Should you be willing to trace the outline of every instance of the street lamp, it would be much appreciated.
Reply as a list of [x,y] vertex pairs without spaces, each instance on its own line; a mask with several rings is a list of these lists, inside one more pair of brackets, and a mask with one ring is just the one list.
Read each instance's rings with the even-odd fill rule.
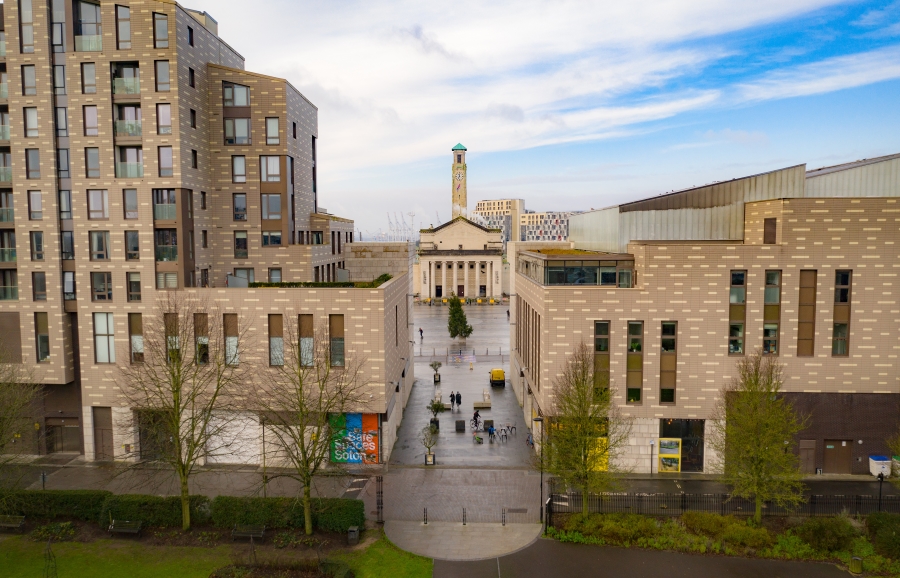
[[543,425],[542,427],[543,417],[540,416],[532,418],[534,422],[540,425],[541,433],[540,463],[540,503],[539,512],[540,516],[539,521],[543,524],[544,505],[543,496],[543,491],[544,487],[543,482]]
[[879,487],[879,493],[878,508],[878,512],[881,512],[882,504],[882,489],[884,478],[885,478],[884,473],[878,473]]

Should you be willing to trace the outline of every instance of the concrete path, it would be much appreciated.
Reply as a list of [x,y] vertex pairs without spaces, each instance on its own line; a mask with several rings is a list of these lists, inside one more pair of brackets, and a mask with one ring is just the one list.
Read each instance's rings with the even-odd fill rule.
[[[463,342],[450,338],[447,328],[449,313],[449,306],[430,306],[418,305],[413,308],[414,323],[413,332],[415,343],[415,355],[431,356],[433,352],[442,356],[447,348],[474,350],[477,357],[487,354],[495,356],[502,351],[508,363],[510,349],[509,340],[509,324],[506,314],[508,307],[505,305],[483,306],[472,305],[463,307],[468,322],[473,328],[473,334]],[[420,339],[419,328],[424,330],[424,339]],[[425,374],[416,374],[420,377],[425,377]]]
[[538,539],[541,531],[541,524],[510,524],[506,525],[485,523],[468,524],[464,526],[459,523],[437,522],[430,522],[426,525],[421,522],[397,521],[386,521],[384,528],[387,536],[393,544],[406,551],[438,560],[448,560],[463,561],[494,558],[521,550]]
[[630,578],[758,578],[841,578],[849,575],[831,564],[794,562],[713,556],[698,556],[643,549],[628,549],[567,544],[547,539],[539,539],[527,548],[503,557],[476,561],[462,561],[434,560],[433,578],[559,578],[582,577],[616,578],[626,576]]

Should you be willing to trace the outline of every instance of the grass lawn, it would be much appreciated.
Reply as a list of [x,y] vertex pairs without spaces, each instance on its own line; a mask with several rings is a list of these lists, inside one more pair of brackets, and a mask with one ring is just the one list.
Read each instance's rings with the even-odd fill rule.
[[433,573],[433,563],[431,559],[415,555],[401,550],[388,541],[381,530],[367,530],[366,533],[378,532],[379,539],[364,550],[342,553],[334,553],[330,558],[346,562],[351,568],[357,578],[430,578]]
[[[127,576],[131,578],[156,578],[160,577],[183,578],[207,578],[212,571],[231,563],[229,546],[221,546],[216,548],[148,546],[122,540],[104,540],[87,543],[70,542],[54,544],[52,548],[56,558],[58,576],[69,578],[95,578]],[[44,564],[43,555],[45,544],[34,542],[29,538],[16,536],[0,540],[0,574],[5,578],[31,578],[42,575]]]

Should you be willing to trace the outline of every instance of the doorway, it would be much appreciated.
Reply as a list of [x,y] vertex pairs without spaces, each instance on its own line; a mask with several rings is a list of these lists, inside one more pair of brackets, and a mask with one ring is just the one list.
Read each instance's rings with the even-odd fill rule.
[[81,432],[78,418],[48,418],[46,421],[46,435],[47,453],[81,453]]
[[465,295],[465,286],[463,285],[458,285],[457,287],[458,291],[457,292],[457,296],[461,298],[466,296]]
[[801,472],[807,474],[815,474],[815,468],[816,440],[800,440],[799,445],[799,456]]
[[483,297],[482,298],[486,297],[486,285],[480,285],[479,288],[479,297]]
[[825,440],[824,463],[824,467],[823,472],[827,474],[850,474],[852,466],[852,440]]
[[435,288],[435,297],[439,298],[443,297],[442,292],[442,286],[440,285],[436,285]]
[[113,451],[112,422],[111,407],[92,407],[93,417],[94,444],[95,460],[99,461],[112,460],[114,456]]
[[660,419],[660,438],[678,438],[682,439],[681,450],[681,472],[703,472],[704,464],[704,439],[705,421],[701,419]]

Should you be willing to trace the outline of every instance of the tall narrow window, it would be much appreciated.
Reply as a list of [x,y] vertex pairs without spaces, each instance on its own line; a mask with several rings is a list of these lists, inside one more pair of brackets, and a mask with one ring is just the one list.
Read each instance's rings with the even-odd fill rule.
[[65,65],[54,65],[53,70],[53,82],[54,94],[59,95],[66,95],[66,82]]
[[207,230],[201,230],[201,248],[208,248],[208,234]]
[[128,313],[128,319],[129,335],[130,357],[132,363],[140,363],[144,361],[144,349],[142,325],[142,313]]
[[330,360],[330,365],[334,367],[343,367],[345,364],[344,329],[344,315],[329,315]]
[[764,315],[763,354],[768,355],[778,355],[778,342],[780,330],[780,308],[781,286],[781,271],[765,271]]
[[119,50],[132,49],[131,40],[130,8],[125,6],[116,6],[117,41],[117,46]]
[[194,31],[192,27],[188,26],[187,28],[188,32],[188,42],[189,46],[194,46]]
[[744,331],[746,316],[746,271],[740,270],[730,272],[729,318],[729,355],[744,355]]
[[99,148],[93,147],[84,148],[85,152],[85,160],[86,178],[100,178],[100,161]]
[[98,119],[98,111],[97,106],[92,105],[83,107],[84,129],[84,136],[98,136],[99,132]]
[[162,146],[158,148],[159,170],[159,177],[172,177],[174,172],[173,149],[171,146]]
[[115,363],[114,317],[112,313],[93,313],[94,329],[95,363]]
[[800,283],[798,307],[798,332],[797,357],[808,357],[814,355],[816,300],[817,270],[800,270]]
[[280,220],[282,215],[281,210],[281,194],[261,194],[262,208],[262,219],[267,220]]
[[294,122],[292,124],[292,135],[293,139],[296,139],[297,137],[297,124],[298,123]]
[[250,118],[228,118],[224,120],[225,145],[246,145],[251,143]]
[[161,135],[167,135],[172,134],[172,129],[171,104],[157,104],[157,133]]
[[129,220],[134,219],[138,219],[139,214],[138,209],[138,198],[137,189],[123,189],[124,218]]
[[194,313],[194,332],[196,352],[195,352],[197,364],[209,364],[209,345],[208,316],[206,313]]
[[764,221],[764,244],[776,244],[777,230],[777,218],[765,218]]
[[36,346],[37,362],[44,362],[48,360],[50,356],[49,333],[49,314],[45,312],[38,312],[34,314],[35,332]]
[[198,155],[197,151],[192,149],[191,152],[191,168],[197,169],[198,167]]
[[850,320],[852,270],[836,270],[835,275],[834,306],[833,323],[832,356],[849,356],[849,324]]
[[193,128],[197,128],[197,117],[196,112],[194,109],[190,109],[190,117],[189,115],[190,122],[190,126]]
[[227,107],[244,107],[249,106],[250,95],[250,91],[249,87],[228,82],[223,82],[223,105]]
[[63,271],[63,297],[65,301],[71,301],[76,299],[75,276],[75,271]]
[[82,81],[82,92],[85,94],[97,94],[96,71],[95,63],[81,63]]
[[25,54],[34,52],[34,38],[33,19],[34,15],[32,3],[32,0],[19,0],[20,45],[21,52]]
[[[4,269],[0,271],[0,300],[18,300],[18,293],[17,270],[13,269]],[[0,248],[0,254],[5,260],[7,255],[10,250],[15,254],[15,249],[9,249],[5,247]]]
[[248,258],[248,250],[247,231],[236,231],[234,234],[234,257],[244,259]]
[[314,318],[312,314],[300,314],[298,318],[299,330],[299,345],[300,365],[304,367],[311,367],[314,362]]
[[29,220],[42,220],[43,213],[42,208],[42,196],[41,191],[28,191],[29,216]]
[[629,321],[628,324],[626,395],[626,399],[627,403],[641,403],[643,373],[643,321]]
[[267,145],[276,145],[280,143],[279,132],[279,119],[276,117],[269,117],[265,119]]
[[111,273],[105,272],[91,272],[92,301],[112,301],[112,288]]
[[109,213],[108,190],[88,190],[88,199],[89,219],[109,219]]
[[168,19],[166,14],[153,13],[154,33],[154,44],[155,48],[169,48],[168,33]]
[[269,342],[269,361],[271,366],[284,366],[283,323],[283,316],[279,314],[273,314],[268,316]]
[[65,178],[70,178],[70,162],[69,149],[57,149],[57,166],[58,178],[62,179]]
[[188,78],[189,82],[188,83],[190,87],[194,88],[195,86],[195,72],[193,68],[189,68],[188,71],[189,73]]
[[38,112],[36,107],[27,107],[24,109],[25,131],[25,136],[29,138],[39,137],[38,120]]
[[246,183],[246,160],[244,156],[232,156],[232,178],[234,183]]
[[141,302],[141,281],[139,272],[127,272],[127,300],[130,302]]
[[30,232],[31,256],[32,261],[44,261],[44,233],[37,231]]
[[170,72],[169,61],[164,60],[162,61],[155,61],[156,85],[156,92],[170,92]]
[[233,196],[233,221],[247,221],[247,210],[246,193],[235,193]]
[[594,321],[594,383],[595,395],[601,391],[609,389],[610,385],[610,351],[609,347],[610,333],[610,321]]
[[125,239],[126,261],[136,261],[140,259],[139,236],[139,231],[125,231]]
[[202,191],[200,193],[200,209],[202,210],[206,210],[207,208],[207,196],[206,192]]
[[660,369],[660,403],[675,403],[676,376],[677,374],[677,322],[670,321],[661,323],[661,346]]
[[47,301],[46,274],[43,272],[34,272],[32,275],[33,299],[35,301]]
[[56,137],[68,137],[67,107],[55,107],[56,127]]
[[39,179],[41,175],[40,166],[39,149],[25,149],[26,163],[26,171],[28,179]]
[[61,260],[74,260],[74,233],[71,231],[62,231],[60,235],[61,253]]
[[110,254],[109,231],[90,231],[89,235],[90,243],[90,257],[92,261],[109,260]]
[[225,343],[225,364],[233,366],[239,365],[240,352],[239,351],[239,337],[238,318],[237,314],[223,314],[223,324]]
[[83,1],[77,0],[74,3],[74,13],[75,51],[91,51],[98,52],[102,50],[102,23],[100,5]]
[[260,156],[260,180],[263,182],[278,182],[281,180],[280,173],[280,156]]
[[22,79],[23,95],[28,96],[37,94],[36,87],[36,71],[34,65],[24,65],[21,67],[22,75]]

